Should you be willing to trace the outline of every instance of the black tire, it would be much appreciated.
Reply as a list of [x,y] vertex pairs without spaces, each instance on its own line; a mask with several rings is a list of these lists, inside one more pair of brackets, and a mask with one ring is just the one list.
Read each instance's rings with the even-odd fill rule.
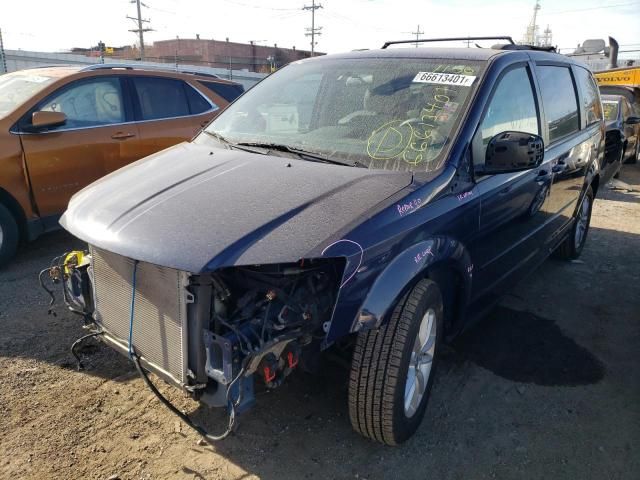
[[[579,257],[585,245],[589,229],[594,196],[591,188],[589,185],[583,199],[576,212],[574,223],[567,237],[554,253],[556,257],[565,260],[572,260]],[[584,232],[579,241],[577,238],[576,232],[580,225],[580,216],[586,213],[586,223]],[[587,210],[583,212],[583,207]],[[585,208],[585,201],[587,203]]]
[[[359,333],[356,343],[351,367],[349,389],[349,412],[352,425],[355,430],[364,436],[387,445],[397,445],[411,437],[421,423],[426,408],[434,377],[440,341],[444,337],[443,320],[443,304],[442,295],[436,283],[427,279],[422,279],[396,306],[388,323],[378,329]],[[435,339],[430,370],[422,398],[412,414],[408,416],[405,412],[405,389],[414,347],[423,318],[427,316],[427,312],[433,312],[435,316]]]
[[625,162],[626,143],[625,143],[620,153],[619,165],[618,169],[614,175],[613,176],[614,179],[618,179],[620,175],[621,169],[622,171],[622,166]]
[[640,159],[640,138],[636,140],[635,154],[624,163],[631,164],[636,164]]
[[18,246],[19,236],[19,230],[16,221],[12,214],[4,205],[0,204],[0,267],[4,266],[14,256]]

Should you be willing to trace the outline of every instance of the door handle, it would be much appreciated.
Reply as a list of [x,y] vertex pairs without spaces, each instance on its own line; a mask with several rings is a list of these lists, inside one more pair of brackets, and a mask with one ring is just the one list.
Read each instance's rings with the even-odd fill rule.
[[136,135],[132,133],[122,132],[117,132],[111,136],[112,139],[121,140],[133,137]]

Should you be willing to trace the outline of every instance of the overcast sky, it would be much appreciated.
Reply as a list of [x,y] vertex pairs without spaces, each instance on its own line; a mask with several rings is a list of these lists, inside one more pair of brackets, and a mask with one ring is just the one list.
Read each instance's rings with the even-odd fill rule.
[[[424,37],[483,35],[510,35],[520,41],[532,15],[535,0],[430,0],[320,0],[324,7],[316,11],[316,26],[322,26],[322,36],[318,38],[317,51],[333,53],[360,48],[376,48],[389,39],[411,38],[419,23]],[[145,43],[171,38],[194,38],[197,33],[202,38],[228,39],[239,42],[259,41],[263,44],[309,49],[309,40],[304,34],[311,21],[311,12],[301,10],[306,0],[144,0],[143,17],[149,18],[155,31],[146,34]],[[134,22],[124,17],[136,15],[135,5],[128,0],[31,0],[5,1],[0,10],[0,27],[3,32],[5,48],[44,51],[62,51],[77,47],[88,47],[102,40],[109,46],[133,45],[138,38],[127,30],[135,27]],[[542,7],[538,16],[541,31],[548,24],[553,32],[553,43],[562,48],[572,48],[588,38],[605,38],[612,34],[625,49],[640,49],[640,1],[618,0],[541,0]]]

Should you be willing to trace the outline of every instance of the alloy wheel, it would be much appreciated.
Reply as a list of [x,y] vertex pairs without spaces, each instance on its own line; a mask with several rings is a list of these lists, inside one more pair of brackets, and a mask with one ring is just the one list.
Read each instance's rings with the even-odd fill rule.
[[407,418],[411,418],[418,409],[426,390],[433,363],[436,343],[436,311],[430,307],[422,318],[419,330],[415,340],[413,349],[411,355],[405,386],[404,411]]
[[587,228],[588,228],[591,200],[589,196],[585,196],[579,211],[578,216],[576,220],[575,238],[574,239],[576,247],[580,247],[585,239]]

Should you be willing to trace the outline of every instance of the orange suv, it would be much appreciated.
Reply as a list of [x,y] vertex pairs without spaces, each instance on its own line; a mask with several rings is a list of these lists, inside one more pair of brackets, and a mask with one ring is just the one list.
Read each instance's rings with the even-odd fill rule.
[[6,263],[14,254],[20,240],[31,240],[43,233],[58,228],[58,219],[73,194],[95,180],[123,166],[192,137],[243,91],[242,85],[207,74],[148,69],[125,65],[104,64],[84,67],[64,66],[30,69],[0,76],[0,265]]

